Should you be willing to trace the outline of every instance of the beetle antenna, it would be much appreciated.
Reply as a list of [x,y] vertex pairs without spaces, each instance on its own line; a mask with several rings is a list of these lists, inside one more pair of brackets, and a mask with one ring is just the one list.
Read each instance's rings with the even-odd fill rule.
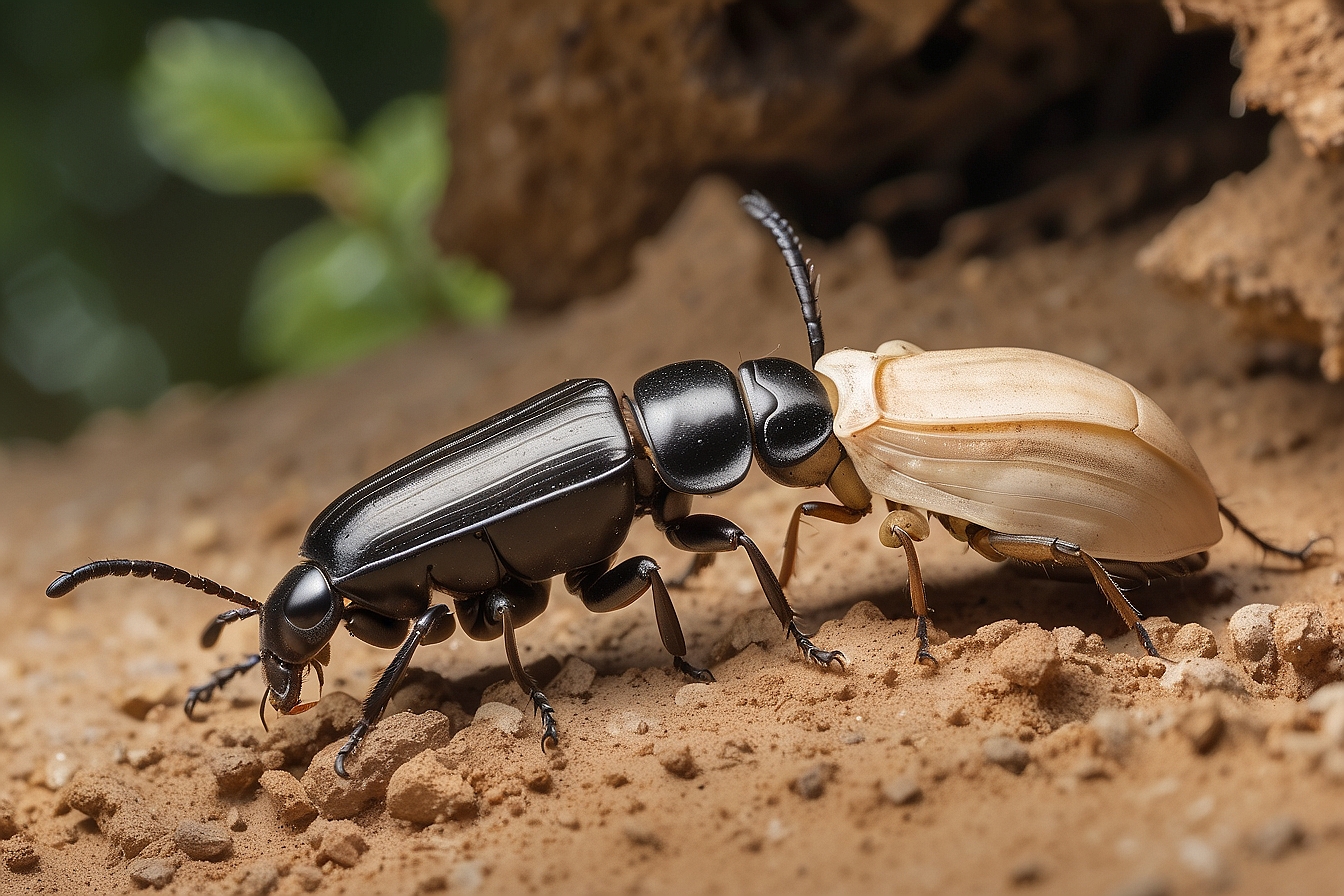
[[813,367],[824,353],[824,339],[817,297],[818,280],[811,261],[804,257],[800,243],[792,227],[758,190],[739,199],[739,204],[747,213],[770,231],[783,255],[800,302],[802,313],[807,329]]
[[251,610],[260,612],[262,604],[252,598],[211,580],[161,562],[143,560],[110,559],[91,562],[59,576],[47,587],[46,594],[50,599],[64,596],[80,585],[94,579],[110,576],[131,576],[173,582],[194,590],[217,596]]

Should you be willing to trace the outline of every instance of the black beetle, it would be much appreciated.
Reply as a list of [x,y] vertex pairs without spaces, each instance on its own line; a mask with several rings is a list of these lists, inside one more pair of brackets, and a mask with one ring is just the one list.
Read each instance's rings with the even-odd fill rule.
[[[651,590],[661,638],[677,669],[697,680],[713,680],[709,672],[686,663],[684,635],[657,562],[639,555],[612,566],[635,518],[648,515],[674,546],[697,555],[688,575],[708,564],[713,553],[745,549],[771,607],[805,656],[821,666],[844,665],[843,653],[819,649],[799,628],[778,579],[753,541],[735,524],[718,516],[690,513],[692,496],[719,493],[743,481],[754,458],[769,477],[789,486],[824,485],[845,457],[832,431],[832,414],[825,391],[809,369],[783,358],[766,358],[742,363],[736,376],[719,362],[699,360],[670,364],[638,378],[630,395],[618,398],[609,383],[595,379],[569,380],[467,429],[448,436],[374,474],[336,499],[312,522],[300,550],[305,560],[284,576],[264,603],[167,564],[142,560],[101,560],[60,575],[46,590],[49,597],[60,597],[93,578],[130,575],[169,581],[232,601],[242,608],[221,613],[203,632],[201,643],[208,648],[230,622],[260,614],[260,651],[188,692],[186,714],[230,679],[260,663],[271,704],[283,714],[299,713],[313,704],[299,702],[303,677],[310,666],[320,678],[337,627],[375,646],[399,649],[365,700],[362,718],[336,757],[337,773],[381,714],[418,646],[445,640],[460,621],[468,637],[484,640],[503,636],[510,670],[543,718],[542,747],[557,738],[553,709],[519,661],[514,629],[537,617],[548,605],[549,579],[564,574],[566,587],[596,613],[620,609]],[[454,608],[430,602],[435,589],[450,596]]]

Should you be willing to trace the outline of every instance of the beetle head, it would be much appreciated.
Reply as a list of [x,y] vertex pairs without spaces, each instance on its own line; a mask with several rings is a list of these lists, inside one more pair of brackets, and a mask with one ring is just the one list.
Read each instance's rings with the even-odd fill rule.
[[260,630],[260,653],[272,705],[281,713],[292,714],[306,710],[312,704],[300,705],[299,701],[305,671],[312,664],[320,671],[320,663],[325,662],[328,645],[342,618],[344,606],[323,570],[312,562],[295,566],[277,585],[263,606]]

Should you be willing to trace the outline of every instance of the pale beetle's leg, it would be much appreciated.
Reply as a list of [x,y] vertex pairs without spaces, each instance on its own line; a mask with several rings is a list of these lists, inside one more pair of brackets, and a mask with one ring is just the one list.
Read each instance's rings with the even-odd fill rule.
[[1094,558],[1075,544],[1058,539],[1041,536],[1008,535],[972,525],[968,530],[968,541],[975,550],[983,556],[995,561],[1011,558],[1031,563],[1051,563],[1063,566],[1081,567],[1087,571],[1112,606],[1138,637],[1145,650],[1150,656],[1161,658],[1142,622],[1137,611],[1120,590],[1104,567]]
[[938,661],[931,655],[928,633],[928,609],[922,576],[913,541],[921,541],[928,537],[930,531],[927,517],[911,510],[888,502],[890,511],[879,528],[879,539],[884,546],[902,548],[907,561],[912,607],[916,616],[916,634],[919,644],[915,662],[923,665],[936,666]]

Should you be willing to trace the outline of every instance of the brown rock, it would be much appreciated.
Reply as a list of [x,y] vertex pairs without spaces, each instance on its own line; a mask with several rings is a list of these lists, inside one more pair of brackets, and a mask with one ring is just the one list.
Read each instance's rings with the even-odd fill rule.
[[1178,656],[1185,657],[1214,658],[1218,653],[1217,642],[1212,632],[1208,629],[1195,623],[1190,623],[1180,627],[1172,639],[1171,646],[1172,652]]
[[922,788],[916,779],[906,774],[883,782],[880,788],[880,793],[885,800],[893,805],[900,806],[907,805],[919,801],[923,795]]
[[6,840],[14,836],[19,831],[15,806],[9,799],[0,796],[0,840]]
[[995,671],[1013,684],[1035,690],[1048,686],[1058,675],[1062,664],[1056,640],[1052,634],[1033,624],[1025,626],[995,647],[991,655],[991,661]]
[[141,857],[133,860],[127,865],[127,870],[132,881],[139,886],[161,889],[171,883],[178,868],[177,862],[170,858],[148,857]]
[[347,736],[362,716],[362,707],[358,700],[346,693],[337,691],[324,695],[315,708],[306,713],[280,717],[272,723],[272,730],[260,746],[263,751],[275,750],[283,753],[285,765],[299,765],[310,762],[315,754],[324,747]]
[[174,834],[174,842],[181,851],[192,859],[216,861],[227,857],[232,852],[233,842],[231,834],[222,826],[210,823],[190,821],[182,821]]
[[1315,667],[1327,658],[1334,645],[1329,626],[1320,608],[1312,603],[1280,606],[1273,614],[1275,643],[1279,656],[1293,666],[1302,675],[1310,677]]
[[218,791],[221,795],[237,795],[256,785],[266,768],[261,757],[256,751],[245,749],[214,750],[210,755],[208,761],[210,769],[215,778]]
[[1182,717],[1178,725],[1179,730],[1189,739],[1196,752],[1203,754],[1210,752],[1216,747],[1225,730],[1225,723],[1221,713],[1216,705],[1207,703],[1192,708]]
[[833,780],[837,772],[836,766],[829,763],[817,763],[804,770],[791,784],[791,789],[804,799],[813,800],[820,798],[823,794],[828,783]]
[[371,803],[384,797],[393,773],[408,760],[426,750],[447,746],[452,734],[451,721],[436,711],[428,711],[419,715],[404,713],[386,718],[371,730],[346,766],[349,778],[336,776],[333,763],[340,744],[333,743],[314,757],[302,779],[303,788],[311,802],[326,819],[350,818]]
[[246,868],[238,878],[234,892],[234,896],[266,896],[279,884],[280,874],[276,866],[268,862],[259,862]]
[[353,822],[344,820],[331,822],[325,826],[316,858],[319,863],[329,860],[344,867],[353,867],[368,848],[360,830]]
[[290,773],[280,770],[268,770],[261,775],[260,780],[261,789],[268,795],[281,823],[294,824],[313,818],[317,813],[317,809],[309,800],[302,784]]
[[595,668],[580,658],[572,656],[566,659],[558,674],[546,687],[546,692],[553,697],[567,696],[582,697],[589,695],[597,674]]
[[1227,630],[1233,654],[1255,681],[1262,683],[1271,682],[1278,667],[1278,656],[1275,644],[1273,613],[1278,608],[1270,604],[1251,604],[1237,610],[1230,619]]
[[986,761],[999,766],[1014,774],[1021,774],[1026,768],[1030,761],[1030,756],[1025,746],[1014,738],[1001,736],[987,738],[983,744],[983,751]]
[[6,867],[11,871],[17,873],[27,873],[37,870],[40,863],[40,857],[33,844],[23,839],[14,838],[8,841],[3,848],[3,860]]
[[1301,846],[1305,839],[1305,833],[1300,823],[1292,816],[1281,816],[1264,823],[1251,834],[1248,844],[1252,852],[1264,859],[1273,860],[1279,859],[1295,848]]
[[658,761],[668,773],[680,778],[689,779],[696,777],[700,772],[688,744],[676,747],[659,752]]
[[477,809],[476,794],[459,773],[449,770],[437,759],[432,751],[426,751],[408,761],[394,772],[388,784],[386,800],[388,813],[394,817],[420,824],[428,824],[448,819],[461,820],[474,816]]
[[76,772],[63,794],[64,802],[71,807],[93,818],[102,832],[119,847],[127,858],[134,858],[150,843],[165,835],[167,831],[140,792],[105,767],[96,767]]

